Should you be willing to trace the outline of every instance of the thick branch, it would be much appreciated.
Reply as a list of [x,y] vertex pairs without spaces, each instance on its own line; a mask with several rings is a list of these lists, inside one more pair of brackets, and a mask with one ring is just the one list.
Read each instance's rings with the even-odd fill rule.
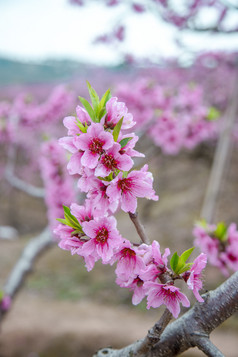
[[131,219],[135,227],[137,232],[143,243],[148,244],[150,244],[150,241],[146,234],[144,227],[141,223],[138,217],[138,213],[137,212],[133,213],[129,212],[130,219]]
[[[27,273],[31,271],[34,263],[37,257],[47,248],[52,245],[53,241],[52,238],[51,233],[48,227],[47,227],[37,236],[31,239],[27,245],[24,249],[21,256],[18,261],[15,265],[5,285],[3,291],[4,289],[5,294],[13,298],[22,284]],[[0,310],[0,321],[5,312]]]
[[[197,344],[199,348],[207,349],[208,356],[222,356],[222,354],[212,355],[212,350],[211,344],[208,341],[205,348],[204,340],[200,341],[202,337],[207,336],[208,337],[213,330],[238,310],[238,272],[237,272],[215,290],[203,295],[204,299],[204,303],[197,303],[186,313],[181,317],[172,323],[168,325],[162,334],[160,340],[152,350],[148,351],[144,356],[149,357],[172,357],[178,355]],[[130,357],[134,356],[142,341],[138,341],[131,345],[119,350],[115,350],[108,348],[99,351],[95,356],[96,357],[126,357]],[[214,346],[213,351],[216,351]]]

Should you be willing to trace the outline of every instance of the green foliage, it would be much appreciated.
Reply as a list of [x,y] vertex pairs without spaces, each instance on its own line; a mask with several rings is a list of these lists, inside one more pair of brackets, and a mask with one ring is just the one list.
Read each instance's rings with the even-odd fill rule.
[[93,122],[99,122],[106,113],[106,108],[105,108],[107,101],[111,98],[111,94],[109,89],[104,94],[100,100],[98,95],[94,89],[87,80],[87,85],[92,104],[92,107],[90,104],[85,98],[81,97],[79,97],[80,100]]
[[224,222],[219,222],[217,225],[216,229],[214,233],[214,236],[221,241],[223,241],[223,242],[227,240],[227,227]]
[[86,122],[84,126],[77,118],[77,120],[76,124],[83,133],[86,133],[87,131],[87,124]]
[[84,98],[79,96],[80,97],[78,97],[81,102],[88,113],[93,122],[96,122],[96,118],[95,113],[89,102]]
[[87,85],[91,100],[92,104],[93,107],[95,112],[97,111],[99,104],[99,98],[96,92],[92,87],[88,81],[87,80]]
[[208,113],[206,117],[207,120],[212,121],[217,120],[220,116],[221,114],[219,110],[214,107],[210,107]]
[[82,234],[83,232],[82,227],[75,216],[71,214],[69,207],[65,206],[63,206],[65,219],[58,218],[57,220],[61,223],[73,228],[75,230],[71,233],[74,235],[75,234]]
[[174,272],[174,273],[178,275],[181,274],[190,269],[192,263],[186,263],[186,262],[190,256],[194,249],[194,247],[193,247],[183,252],[181,256],[180,257],[176,251],[171,258],[170,263],[171,268]]
[[127,144],[132,138],[133,137],[129,137],[122,139],[120,142],[121,148],[125,147]]
[[113,131],[113,137],[115,142],[116,142],[119,136],[119,135],[123,121],[123,117],[124,118],[123,116],[118,122],[114,128]]

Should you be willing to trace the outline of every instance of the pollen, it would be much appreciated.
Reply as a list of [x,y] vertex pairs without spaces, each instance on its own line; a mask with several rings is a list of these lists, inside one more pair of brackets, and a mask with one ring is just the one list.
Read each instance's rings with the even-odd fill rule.
[[107,168],[111,170],[115,169],[116,167],[117,169],[117,164],[118,164],[117,160],[114,159],[113,155],[109,154],[107,154],[103,156],[102,160],[102,164]]
[[96,238],[95,238],[98,243],[103,243],[107,242],[108,238],[108,230],[104,227],[103,227],[99,229],[97,233]]
[[103,148],[104,143],[98,138],[93,138],[89,145],[89,148],[92,153],[101,154],[103,151],[102,146]]

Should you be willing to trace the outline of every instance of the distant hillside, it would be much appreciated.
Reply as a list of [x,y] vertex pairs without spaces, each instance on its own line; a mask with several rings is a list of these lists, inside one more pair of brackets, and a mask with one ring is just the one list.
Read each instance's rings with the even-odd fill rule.
[[86,69],[86,65],[78,62],[67,60],[50,60],[39,63],[27,62],[23,62],[11,60],[4,58],[0,58],[0,86],[12,84],[33,83],[39,83],[52,81],[57,80],[61,80],[71,78],[73,74],[82,72]]

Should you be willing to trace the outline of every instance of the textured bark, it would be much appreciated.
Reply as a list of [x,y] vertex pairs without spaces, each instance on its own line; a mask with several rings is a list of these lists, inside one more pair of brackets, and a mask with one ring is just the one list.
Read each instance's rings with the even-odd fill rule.
[[[172,357],[178,355],[192,347],[198,346],[207,356],[222,357],[223,355],[217,348],[210,343],[209,336],[211,332],[234,313],[238,310],[238,271],[215,290],[203,295],[204,303],[198,303],[181,317],[170,324],[167,327],[162,334],[159,342],[150,350],[143,355],[146,357]],[[143,340],[140,340],[127,347],[117,350],[109,348],[105,348],[97,352],[93,357],[131,357],[136,356],[136,352],[141,344]]]

